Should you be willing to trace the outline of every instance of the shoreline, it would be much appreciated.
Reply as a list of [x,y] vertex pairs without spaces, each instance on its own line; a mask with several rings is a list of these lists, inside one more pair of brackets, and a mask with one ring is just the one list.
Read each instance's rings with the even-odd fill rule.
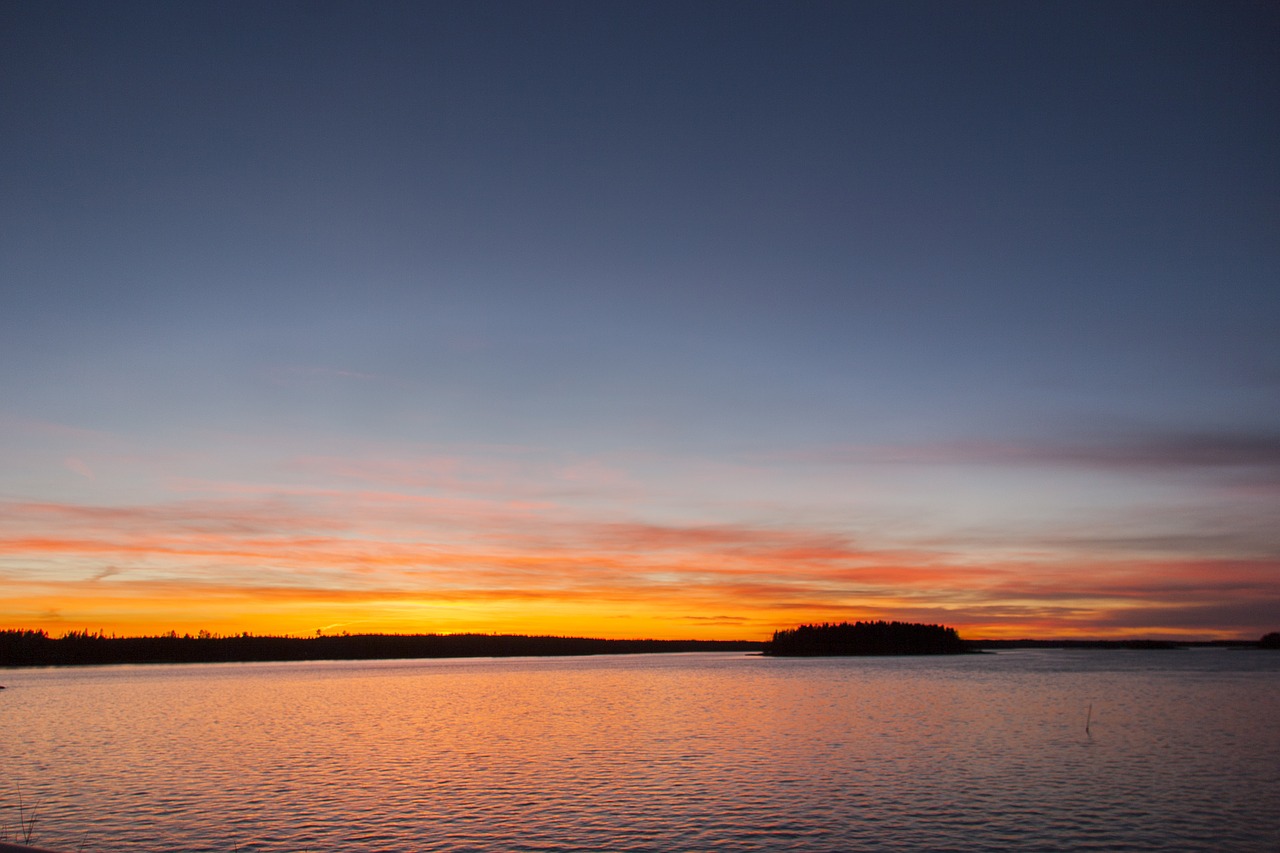
[[[551,657],[703,652],[740,652],[767,657],[862,656],[902,656],[902,652],[838,654],[770,654],[764,641],[732,640],[638,640],[474,634],[444,635],[360,635],[310,638],[244,636],[229,637],[172,636],[129,638],[77,635],[54,639],[35,632],[0,631],[0,668],[12,669],[42,667],[207,663],[263,663],[276,662]],[[1266,649],[1260,641],[1236,640],[1176,641],[1162,640],[1117,640],[1044,638],[964,640],[964,651],[943,654],[984,653],[1024,649],[1105,650],[1173,650],[1197,648]]]

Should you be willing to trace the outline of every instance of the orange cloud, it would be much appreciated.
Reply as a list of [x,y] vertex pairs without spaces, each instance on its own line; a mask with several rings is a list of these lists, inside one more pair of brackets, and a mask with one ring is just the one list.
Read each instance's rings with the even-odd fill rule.
[[805,621],[867,618],[914,619],[952,624],[970,636],[1125,635],[1147,628],[1193,635],[1260,634],[1264,615],[1231,606],[1233,599],[1280,599],[1280,565],[1275,560],[1114,558],[1066,559],[1024,548],[1018,555],[960,548],[866,548],[843,533],[792,526],[659,524],[584,513],[554,502],[405,494],[393,491],[263,487],[168,503],[115,507],[52,502],[10,502],[0,507],[0,626],[129,631],[199,630],[311,633],[322,626],[358,621],[362,630],[409,631],[473,630],[616,636],[765,638],[774,629]]

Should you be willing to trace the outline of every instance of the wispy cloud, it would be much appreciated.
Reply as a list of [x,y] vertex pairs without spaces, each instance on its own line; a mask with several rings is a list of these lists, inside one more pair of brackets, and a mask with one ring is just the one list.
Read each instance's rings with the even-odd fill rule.
[[1059,466],[1138,471],[1244,468],[1280,471],[1280,432],[1151,432],[1075,442],[1026,442],[958,441],[927,444],[881,445],[840,445],[777,455],[782,460],[833,464],[983,465],[1045,467]]
[[90,480],[95,479],[94,472],[84,461],[77,457],[69,456],[64,459],[64,466],[70,471],[80,476]]
[[105,440],[120,441],[119,437],[106,431],[52,421],[15,415],[10,413],[0,412],[0,430],[26,435],[49,436],[79,441],[100,441]]
[[391,382],[388,378],[374,374],[350,369],[315,366],[293,365],[276,365],[266,369],[265,375],[272,384],[283,385],[322,381],[350,381],[384,383]]
[[413,448],[393,456],[345,456],[295,455],[284,462],[281,469],[292,476],[350,486],[358,483],[374,489],[499,498],[507,500],[554,500],[579,496],[633,498],[641,494],[641,488],[621,469],[594,458],[561,459],[527,448],[481,447],[445,452]]

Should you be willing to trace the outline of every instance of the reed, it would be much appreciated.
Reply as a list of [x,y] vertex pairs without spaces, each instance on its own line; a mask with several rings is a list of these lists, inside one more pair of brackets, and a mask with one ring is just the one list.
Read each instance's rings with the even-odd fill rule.
[[31,844],[34,838],[38,817],[38,802],[28,805],[25,800],[20,785],[15,784],[18,815],[17,829],[12,829],[6,824],[0,824],[0,840],[27,845]]

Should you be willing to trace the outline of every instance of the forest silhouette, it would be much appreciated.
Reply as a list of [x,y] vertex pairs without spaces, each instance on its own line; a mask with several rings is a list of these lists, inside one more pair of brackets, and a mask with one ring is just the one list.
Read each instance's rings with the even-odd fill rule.
[[320,636],[309,638],[252,635],[217,636],[203,631],[194,636],[176,634],[140,637],[113,637],[101,633],[71,632],[55,639],[42,630],[0,630],[0,666],[84,665],[134,663],[188,663],[537,656],[562,656],[707,651],[758,651],[764,644],[752,641],[619,639],[483,634],[431,634],[409,635],[372,634]]

